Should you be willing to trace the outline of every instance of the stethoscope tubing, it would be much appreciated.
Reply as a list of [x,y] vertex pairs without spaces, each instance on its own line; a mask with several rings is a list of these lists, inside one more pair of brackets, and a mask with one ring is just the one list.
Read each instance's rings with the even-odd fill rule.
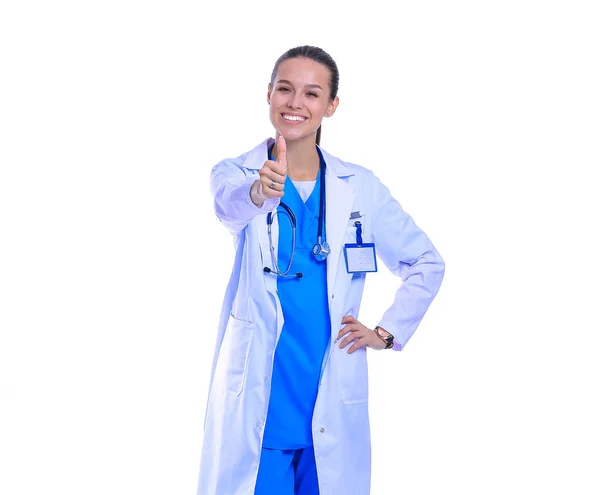
[[[287,213],[292,229],[292,247],[290,260],[287,268],[285,272],[281,272],[276,259],[274,251],[274,247],[272,241],[271,229],[273,218],[272,212],[269,212],[267,218],[268,231],[269,247],[272,265],[275,269],[275,274],[280,276],[287,277],[292,267],[295,252],[296,236],[296,219],[294,214],[290,207],[280,201],[280,205]],[[283,212],[275,211],[275,215]],[[297,275],[293,276],[297,278]]]
[[[320,261],[325,260],[330,251],[327,242],[323,240],[323,224],[325,220],[326,208],[326,199],[325,176],[326,165],[321,152],[317,146],[317,151],[320,158],[320,195],[317,242],[313,247],[312,252],[316,259]],[[292,248],[290,260],[287,269],[282,273],[279,267],[275,255],[272,241],[271,228],[274,215],[269,211],[267,218],[269,245],[272,264],[275,270],[265,268],[265,272],[275,274],[284,277],[295,277],[300,278],[303,274],[288,275],[292,267],[295,252],[296,238],[296,218],[291,208],[280,200],[280,205],[288,215],[292,229]],[[269,148],[268,157],[272,161],[271,151],[274,145]],[[275,210],[275,215],[283,212]]]

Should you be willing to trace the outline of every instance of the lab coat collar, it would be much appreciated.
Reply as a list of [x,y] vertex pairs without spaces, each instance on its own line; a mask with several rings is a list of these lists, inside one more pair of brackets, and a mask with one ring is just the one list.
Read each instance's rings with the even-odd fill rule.
[[[274,138],[268,138],[246,154],[246,158],[242,164],[242,166],[246,168],[260,170],[264,164],[268,151],[269,146],[274,143]],[[331,173],[340,178],[353,176],[354,174],[341,160],[329,154],[319,146],[319,148],[323,155],[326,165],[326,169],[328,173]]]

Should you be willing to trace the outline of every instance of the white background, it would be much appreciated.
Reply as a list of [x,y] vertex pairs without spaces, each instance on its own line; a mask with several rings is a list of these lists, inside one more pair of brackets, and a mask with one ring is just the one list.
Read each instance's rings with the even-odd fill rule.
[[[339,111],[323,125],[322,145],[330,153],[373,169],[439,249],[448,266],[442,288],[412,340],[401,353],[369,351],[373,451],[372,494],[600,494],[598,259],[598,189],[600,96],[598,16],[590,2],[565,1],[345,2],[250,2],[220,5],[188,1],[6,1],[0,11],[0,494],[195,495],[208,380],[221,301],[233,259],[232,239],[213,214],[208,181],[210,167],[223,158],[237,156],[272,134],[265,94],[274,61],[288,48],[302,44],[320,45],[336,59],[341,73]],[[383,271],[369,276],[359,320],[372,327],[391,301],[400,280]]]

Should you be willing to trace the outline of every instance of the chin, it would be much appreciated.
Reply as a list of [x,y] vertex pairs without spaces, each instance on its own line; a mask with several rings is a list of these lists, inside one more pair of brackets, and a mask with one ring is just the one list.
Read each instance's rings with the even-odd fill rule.
[[313,137],[313,139],[316,135],[316,131],[309,131],[297,129],[292,129],[280,128],[276,127],[277,132],[287,140],[285,141],[297,141]]

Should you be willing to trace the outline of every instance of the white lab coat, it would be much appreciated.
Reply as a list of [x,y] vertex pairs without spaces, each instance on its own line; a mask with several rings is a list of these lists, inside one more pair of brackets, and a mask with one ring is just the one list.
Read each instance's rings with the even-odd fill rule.
[[[334,343],[344,315],[358,316],[365,279],[365,274],[347,274],[342,245],[356,242],[356,230],[350,216],[355,211],[362,212],[363,242],[374,242],[379,259],[403,281],[391,306],[377,324],[395,335],[395,351],[403,348],[417,327],[440,286],[444,271],[444,262],[430,241],[371,171],[360,166],[344,162],[322,151],[326,164],[326,237],[331,249],[327,262],[327,281],[331,328],[330,346],[327,352],[312,421],[314,447],[319,483],[320,495],[369,495],[371,462],[368,399],[367,349],[363,347],[349,354]],[[265,215],[277,207],[279,199],[269,199],[260,209],[250,201],[249,190],[267,158],[268,147],[274,139],[268,139],[239,158],[223,160],[211,170],[211,185],[217,217],[233,233],[236,251],[234,265],[223,303],[209,385],[198,491],[198,495],[253,495],[259,464],[263,434],[267,414],[274,352],[284,321],[277,290],[276,276],[264,272],[263,267],[272,267]],[[277,250],[278,228],[276,219],[272,228],[273,244]],[[363,322],[370,328],[374,322]]]

